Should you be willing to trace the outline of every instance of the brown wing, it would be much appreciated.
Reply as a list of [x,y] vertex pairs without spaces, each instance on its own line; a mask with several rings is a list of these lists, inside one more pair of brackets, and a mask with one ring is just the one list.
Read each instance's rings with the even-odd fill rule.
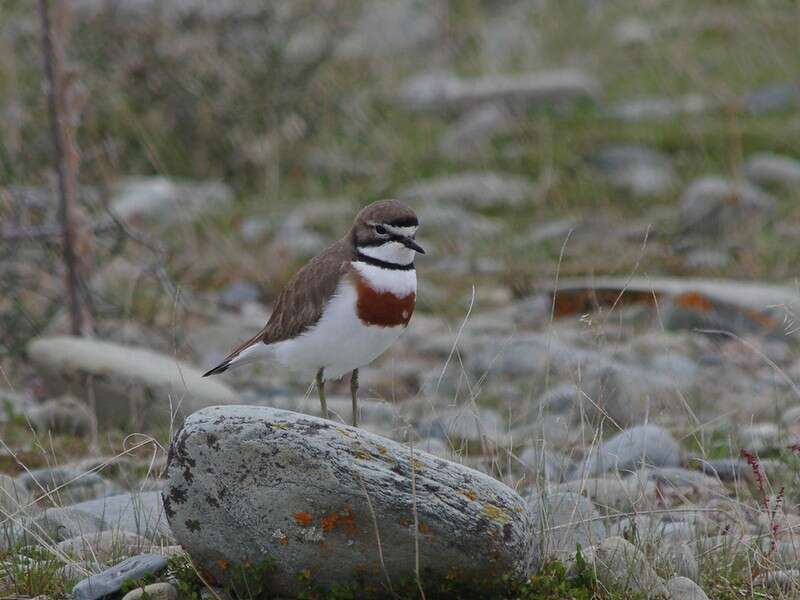
[[328,301],[334,294],[342,276],[346,274],[350,268],[353,255],[350,242],[345,238],[334,243],[314,258],[297,272],[277,298],[271,317],[264,328],[257,334],[234,349],[222,363],[204,375],[216,374],[226,371],[233,360],[245,349],[257,343],[271,344],[298,336],[318,322]]

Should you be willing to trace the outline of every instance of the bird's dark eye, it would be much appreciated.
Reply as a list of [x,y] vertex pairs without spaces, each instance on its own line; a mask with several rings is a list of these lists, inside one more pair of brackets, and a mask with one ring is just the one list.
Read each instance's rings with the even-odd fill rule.
[[383,235],[387,233],[387,231],[385,227],[381,225],[377,225],[376,227],[375,225],[375,232],[380,235]]

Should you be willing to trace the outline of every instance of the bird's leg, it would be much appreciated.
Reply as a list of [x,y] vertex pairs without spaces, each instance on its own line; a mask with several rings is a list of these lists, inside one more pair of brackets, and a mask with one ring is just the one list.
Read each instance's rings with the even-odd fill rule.
[[317,373],[316,378],[316,383],[318,391],[321,407],[322,418],[328,419],[328,415],[327,404],[324,386],[325,384],[323,377],[324,368],[320,368]]
[[351,384],[350,384],[352,400],[352,418],[353,426],[357,428],[358,424],[357,399],[359,384],[358,376],[359,372],[358,369],[353,369],[351,377]]

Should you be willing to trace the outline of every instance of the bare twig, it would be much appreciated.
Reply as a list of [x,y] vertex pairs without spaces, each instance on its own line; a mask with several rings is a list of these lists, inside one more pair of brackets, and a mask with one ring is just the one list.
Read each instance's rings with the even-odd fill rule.
[[80,267],[77,249],[78,240],[76,209],[76,183],[78,163],[78,155],[74,138],[74,130],[72,126],[66,94],[69,83],[64,67],[63,13],[58,21],[58,27],[54,29],[49,0],[39,0],[39,9],[41,21],[44,70],[47,78],[47,93],[54,157],[58,175],[59,207],[63,245],[63,257],[66,270],[66,293],[73,335],[81,335],[91,330],[91,316],[82,308],[79,292]]

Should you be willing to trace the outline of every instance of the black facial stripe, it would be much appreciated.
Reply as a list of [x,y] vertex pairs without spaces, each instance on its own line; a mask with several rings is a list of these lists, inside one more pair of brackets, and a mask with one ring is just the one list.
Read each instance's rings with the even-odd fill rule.
[[415,269],[414,262],[403,264],[393,263],[374,258],[357,251],[356,255],[356,259],[358,262],[362,262],[385,269],[406,271]]
[[403,243],[404,237],[390,234],[389,235],[379,238],[369,240],[359,241],[357,245],[360,247],[375,247],[383,245],[390,242],[394,242]]
[[392,221],[386,223],[387,225],[395,227],[415,227],[419,225],[417,217],[405,217],[407,218],[402,218]]

